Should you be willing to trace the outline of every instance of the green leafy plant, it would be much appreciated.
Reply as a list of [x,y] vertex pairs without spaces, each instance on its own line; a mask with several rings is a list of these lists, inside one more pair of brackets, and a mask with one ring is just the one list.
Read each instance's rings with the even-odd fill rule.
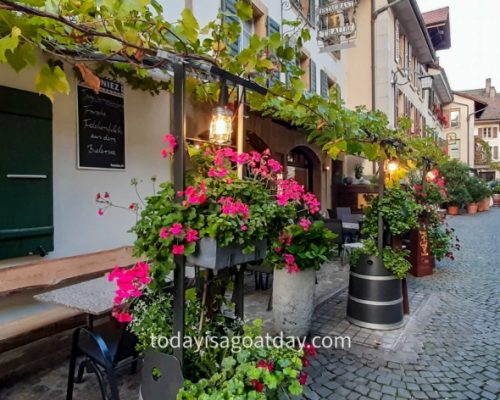
[[287,268],[290,273],[296,272],[300,270],[311,269],[319,270],[322,264],[331,259],[334,252],[336,234],[326,228],[322,221],[311,222],[307,219],[303,217],[298,224],[288,225],[274,241],[268,254],[268,261],[278,268]]
[[377,246],[378,234],[378,221],[379,215],[381,215],[387,231],[393,236],[399,236],[419,226],[418,219],[424,207],[416,201],[413,193],[397,187],[393,187],[385,190],[383,200],[372,196],[369,206],[365,208],[365,218],[363,222],[362,234],[368,237],[363,240],[363,247],[353,251],[350,258],[350,262],[351,266],[355,267],[359,261],[359,257],[364,254],[376,256],[383,258],[384,266],[399,279],[404,278],[411,267],[408,257],[408,250],[393,248],[389,246],[385,246],[381,255]]
[[[217,372],[207,379],[202,379],[195,383],[186,381],[177,398],[181,400],[214,400],[227,399],[256,400],[289,398],[289,395],[300,396],[303,392],[303,386],[306,382],[308,376],[303,370],[304,365],[308,365],[307,356],[316,356],[316,350],[311,346],[306,344],[304,348],[292,348],[288,346],[272,347],[256,345],[249,346],[237,353],[231,354],[222,361],[221,367]],[[257,339],[261,334],[261,320],[256,320],[253,325],[245,326],[245,332],[241,341],[257,343]]]
[[466,188],[462,186],[452,187],[452,188],[448,189],[448,199],[447,201],[448,205],[462,207],[462,206],[471,202],[472,198]]
[[[194,289],[189,289],[186,293],[185,330],[185,337],[189,337],[194,343],[199,343],[201,347],[193,346],[184,346],[184,374],[187,379],[196,380],[210,377],[219,371],[222,366],[223,359],[230,354],[230,349],[207,345],[211,337],[219,338],[226,337],[230,340],[236,336],[240,336],[243,328],[243,323],[240,319],[226,317],[220,313],[216,313],[207,319],[207,307],[197,297]],[[141,298],[132,303],[130,310],[134,317],[127,328],[136,335],[138,339],[137,349],[141,352],[149,348],[153,348],[157,351],[169,354],[174,353],[169,341],[167,346],[163,346],[160,337],[171,339],[174,335],[173,330],[173,296],[162,291],[146,290]],[[218,308],[224,307],[228,309],[232,306],[223,296],[217,296],[216,301]]]
[[357,163],[354,168],[355,176],[356,179],[361,179],[363,176],[364,167],[363,166],[361,163]]

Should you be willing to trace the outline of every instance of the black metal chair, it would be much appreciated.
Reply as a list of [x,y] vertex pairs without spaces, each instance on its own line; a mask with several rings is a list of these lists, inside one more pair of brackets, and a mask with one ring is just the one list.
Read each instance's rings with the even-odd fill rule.
[[342,225],[342,221],[338,219],[328,219],[324,221],[325,225],[325,227],[337,235],[335,242],[337,244],[338,248],[338,256],[340,257],[342,251],[342,247],[345,242],[344,231]]
[[142,382],[140,392],[140,400],[176,400],[179,389],[183,386],[184,380],[180,364],[177,358],[173,356],[157,352],[152,349],[148,349],[145,353],[144,362],[142,369]]
[[[72,400],[73,394],[74,384],[83,382],[83,372],[94,373],[97,377],[102,397],[103,400],[108,400],[106,386],[109,386],[110,400],[119,400],[119,394],[116,382],[116,374],[117,370],[129,365],[133,374],[136,370],[138,359],[138,354],[135,349],[137,338],[123,327],[118,326],[112,322],[92,330],[85,328],[78,328],[74,331],[71,351],[66,400]],[[80,356],[84,358],[79,365],[77,375],[75,375],[77,360]]]

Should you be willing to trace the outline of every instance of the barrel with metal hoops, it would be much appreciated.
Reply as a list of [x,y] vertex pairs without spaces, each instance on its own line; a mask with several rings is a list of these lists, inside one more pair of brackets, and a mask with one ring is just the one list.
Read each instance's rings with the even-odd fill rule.
[[347,320],[353,324],[362,327],[371,329],[384,330],[396,329],[404,325],[403,301],[401,281],[383,266],[383,260],[379,257],[364,255],[360,257],[356,266],[351,266],[349,284],[347,312]]

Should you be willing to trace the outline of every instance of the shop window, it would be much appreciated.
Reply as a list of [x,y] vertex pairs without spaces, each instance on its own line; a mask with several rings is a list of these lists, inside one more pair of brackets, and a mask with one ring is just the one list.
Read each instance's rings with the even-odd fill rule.
[[52,152],[52,105],[49,99],[34,93],[4,87],[0,87],[0,196],[2,203],[0,210],[0,259],[10,258],[38,254],[43,256],[54,248],[53,235]]

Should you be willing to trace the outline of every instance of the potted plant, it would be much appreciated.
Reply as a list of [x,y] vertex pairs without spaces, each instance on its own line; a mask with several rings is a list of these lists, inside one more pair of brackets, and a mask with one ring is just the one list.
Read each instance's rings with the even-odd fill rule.
[[448,197],[447,201],[448,209],[448,215],[459,215],[459,211],[462,206],[471,202],[471,197],[466,188],[462,186],[458,187],[455,187],[448,190]]
[[493,198],[494,206],[499,207],[500,205],[500,184],[494,187],[492,191],[493,191]]
[[481,180],[475,176],[468,178],[465,184],[468,192],[470,196],[470,200],[467,204],[467,212],[472,215],[476,214],[478,210],[478,203],[483,200],[484,196],[483,186]]
[[[412,193],[398,187],[386,189],[382,199],[372,198],[368,207],[365,208],[365,217],[362,232],[367,238],[363,240],[363,247],[354,250],[350,258],[351,272],[349,282],[349,297],[347,311],[347,318],[351,323],[364,327],[376,329],[396,329],[403,324],[402,292],[400,279],[404,278],[411,267],[408,257],[408,251],[401,247],[401,236],[418,227],[418,218],[423,209],[421,205],[417,203]],[[384,247],[381,253],[377,246],[378,238],[378,224],[379,216],[381,216],[386,230],[384,234]]]
[[489,209],[490,200],[492,192],[486,183],[487,182],[481,181],[481,199],[478,203],[478,211],[481,212],[488,211]]
[[273,317],[276,331],[291,336],[304,337],[309,333],[314,307],[316,272],[327,261],[332,257],[334,252],[336,235],[324,226],[322,221],[312,221],[309,215],[299,217],[297,222],[286,227],[272,244],[272,249],[268,254],[268,259],[275,267],[273,282]]
[[361,163],[357,163],[354,167],[355,177],[358,181],[359,180],[363,178],[363,174],[364,168],[362,164]]
[[[316,356],[316,350],[311,344],[305,344],[303,348],[293,348],[286,342],[281,346],[258,346],[257,344],[240,348],[241,351],[232,351],[223,359],[220,366],[215,373],[208,377],[194,382],[187,380],[178,395],[178,400],[215,399],[236,399],[247,400],[291,398],[291,396],[301,396],[303,392],[303,386],[307,383],[308,375],[303,369],[309,365],[309,359]],[[261,321],[257,321],[253,325],[245,327],[244,333],[241,337],[240,343],[258,343],[258,339],[262,339],[261,330]]]
[[466,183],[469,179],[469,169],[467,165],[457,160],[452,159],[444,162],[439,165],[439,171],[446,183],[446,188],[448,195],[447,203],[449,215],[459,215],[459,210],[462,206],[471,202],[472,201],[466,187]]

